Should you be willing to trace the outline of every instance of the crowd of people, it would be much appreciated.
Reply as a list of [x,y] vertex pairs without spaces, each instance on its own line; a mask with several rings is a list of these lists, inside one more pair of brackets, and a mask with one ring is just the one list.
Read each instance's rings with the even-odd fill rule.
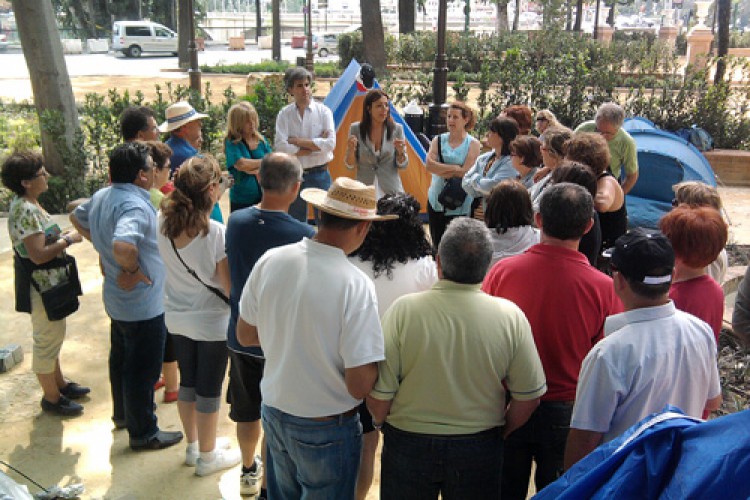
[[[526,498],[531,478],[539,491],[598,446],[668,404],[703,419],[722,402],[715,353],[724,309],[720,283],[726,270],[727,229],[716,190],[700,183],[676,185],[675,208],[660,221],[660,230],[628,229],[625,197],[638,180],[635,143],[622,127],[624,112],[614,102],[601,105],[595,119],[572,130],[561,125],[550,111],[512,105],[490,122],[485,144],[470,134],[477,119],[467,104],[453,101],[447,110],[447,132],[432,138],[424,165],[432,180],[427,194],[428,236],[417,199],[404,191],[399,172],[410,167],[403,128],[390,117],[390,99],[381,89],[370,90],[363,101],[362,120],[351,126],[343,160],[353,178],[329,176],[336,137],[332,111],[312,98],[310,72],[296,67],[286,74],[286,87],[293,101],[278,113],[273,145],[260,133],[258,112],[247,101],[230,106],[224,143],[226,172],[212,156],[201,154],[201,114],[185,101],[171,105],[161,126],[148,108],[128,108],[120,118],[123,141],[109,154],[110,185],[77,205],[70,218],[75,229],[61,233],[38,202],[49,178],[39,153],[13,152],[2,165],[2,182],[17,195],[11,204],[9,227],[15,251],[16,310],[31,313],[34,344],[33,367],[43,392],[42,410],[62,415],[81,415],[89,389],[65,378],[59,362],[66,321],[45,315],[44,293],[65,279],[56,263],[70,246],[89,239],[100,256],[105,310],[111,321],[109,369],[114,427],[127,430],[132,450],[161,449],[186,440],[185,461],[199,477],[240,465],[240,492],[265,498],[365,498],[372,484],[380,433],[383,437],[380,491],[381,498]],[[165,402],[176,401],[184,433],[161,431],[154,410],[154,392],[163,385]],[[216,433],[224,379],[228,371],[227,398],[239,448]],[[225,224],[218,202],[228,188],[231,214]],[[737,309],[737,328],[750,324],[747,304]],[[744,284],[739,297],[750,297]]]

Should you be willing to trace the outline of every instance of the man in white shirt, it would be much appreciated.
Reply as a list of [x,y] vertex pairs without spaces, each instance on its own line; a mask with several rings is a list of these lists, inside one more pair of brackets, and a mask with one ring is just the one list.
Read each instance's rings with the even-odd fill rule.
[[625,312],[608,317],[605,324],[605,338],[593,347],[582,363],[565,454],[565,469],[569,468],[603,442],[610,441],[649,414],[660,411],[668,404],[678,407],[687,414],[699,418],[718,408],[721,402],[721,390],[716,360],[716,343],[710,326],[698,318],[676,309],[668,294],[671,285],[674,262],[674,254],[669,240],[662,233],[636,228],[617,239],[611,258],[614,288],[623,303]]
[[262,402],[261,417],[267,444],[267,478],[269,498],[305,498],[313,494],[315,498],[353,499],[362,443],[362,434],[357,407],[373,387],[377,376],[377,362],[384,359],[384,345],[373,282],[346,258],[361,245],[372,221],[394,219],[396,215],[377,216],[375,188],[348,178],[338,178],[327,192],[314,187],[302,192],[302,198],[320,210],[320,228],[313,239],[304,238],[301,242],[269,250],[256,262],[240,298],[237,337],[242,346],[261,345],[266,359],[261,386]]
[[[303,176],[302,189],[313,187],[327,190],[331,184],[331,178],[328,169],[328,163],[332,160],[336,142],[334,121],[331,110],[313,99],[311,90],[312,76],[305,68],[296,67],[287,71],[285,78],[286,88],[295,101],[281,109],[277,117],[274,147],[275,151],[297,156],[303,168]],[[307,204],[298,196],[289,210],[289,214],[301,222],[307,222]]]

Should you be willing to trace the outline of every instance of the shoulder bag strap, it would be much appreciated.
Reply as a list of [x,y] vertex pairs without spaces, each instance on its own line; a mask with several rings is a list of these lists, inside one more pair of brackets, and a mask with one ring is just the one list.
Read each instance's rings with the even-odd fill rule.
[[442,144],[441,146],[442,138],[442,134],[437,135],[438,159],[440,163],[445,163],[442,153]]
[[201,280],[195,271],[186,264],[180,255],[174,241],[170,238],[169,240],[176,255],[189,274],[202,284],[206,288],[213,293],[227,304],[229,304],[229,300],[223,292],[217,288],[207,284]]
[[[14,248],[15,255],[17,256],[22,267],[23,267],[27,274],[30,282],[37,292],[41,294],[42,293],[39,285],[33,277],[34,267],[30,267],[25,258],[20,255],[18,251]],[[70,280],[70,274],[69,263],[66,261],[62,267],[65,269],[66,277]],[[36,269],[40,269],[37,265]]]

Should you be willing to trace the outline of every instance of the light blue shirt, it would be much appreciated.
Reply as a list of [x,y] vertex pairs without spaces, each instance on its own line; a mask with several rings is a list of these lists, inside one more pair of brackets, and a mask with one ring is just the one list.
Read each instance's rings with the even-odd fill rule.
[[[484,197],[488,196],[493,187],[500,183],[503,179],[515,179],[519,174],[512,165],[511,158],[509,155],[503,156],[496,156],[493,150],[478,157],[474,165],[465,175],[462,182],[463,189],[471,196],[475,198]],[[493,161],[486,175],[484,171],[490,161]]]
[[[132,184],[115,183],[96,192],[91,200],[81,205],[73,212],[80,225],[91,232],[91,240],[100,257],[104,272],[103,298],[106,312],[115,321],[141,321],[151,319],[164,313],[163,299],[165,276],[164,265],[159,253],[156,236],[157,227],[156,210],[151,204],[149,191]],[[131,291],[122,290],[117,284],[117,278],[122,270],[114,259],[113,244],[117,241],[133,244],[138,250],[138,263],[143,273],[152,281],[151,285],[141,282]]]
[[[432,208],[437,212],[443,212],[449,216],[460,216],[469,214],[473,200],[471,195],[467,196],[462,206],[454,210],[445,210],[438,198],[447,180],[432,173],[432,180],[428,192],[428,200]],[[443,159],[443,163],[463,166],[471,144],[476,139],[467,134],[465,140],[455,149],[450,146],[448,138],[448,133],[443,133],[438,138],[441,142],[441,151]]]

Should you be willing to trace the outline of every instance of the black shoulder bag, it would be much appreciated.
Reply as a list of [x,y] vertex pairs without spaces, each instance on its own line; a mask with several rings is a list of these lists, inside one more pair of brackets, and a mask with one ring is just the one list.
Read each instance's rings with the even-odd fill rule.
[[[445,180],[445,184],[438,197],[438,201],[442,204],[445,209],[454,210],[462,206],[467,196],[466,192],[462,186],[462,177],[454,177]],[[437,144],[438,148],[438,158],[441,163],[445,163],[442,154],[441,137],[438,136]]]
[[230,304],[229,300],[223,292],[217,288],[207,284],[203,282],[194,270],[187,265],[181,257],[175,244],[173,240],[170,237],[170,242],[174,251],[178,258],[189,274],[228,305]]
[[[79,301],[78,296],[83,295],[77,269],[75,258],[66,254],[43,264],[30,266],[24,258],[14,249],[17,260],[27,275],[28,280],[40,295],[49,321],[62,320],[79,309]],[[33,279],[33,270],[44,269],[48,270],[62,268],[65,270],[66,279],[46,290],[41,292],[39,284]]]

